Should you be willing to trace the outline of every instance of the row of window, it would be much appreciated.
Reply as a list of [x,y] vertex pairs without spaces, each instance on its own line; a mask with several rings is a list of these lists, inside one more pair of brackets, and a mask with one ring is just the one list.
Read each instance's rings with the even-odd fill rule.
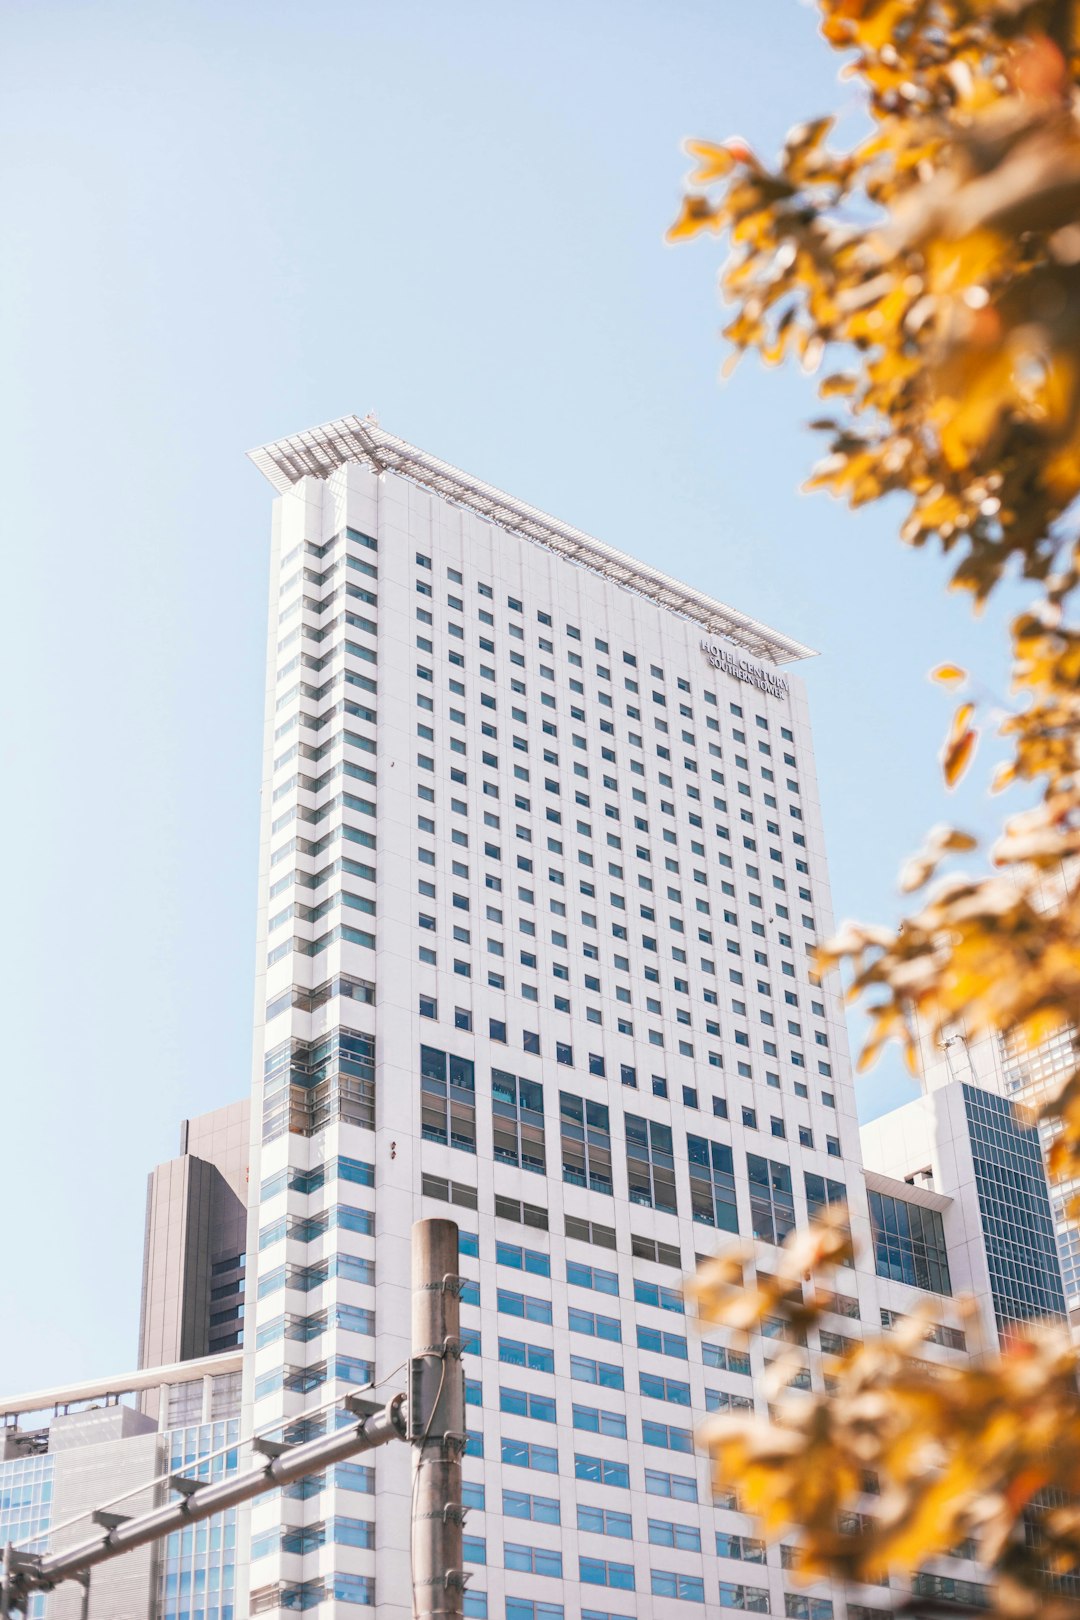
[[[590,1052],[587,1057],[588,1073],[597,1078],[607,1078],[607,1060],[603,1054]],[[555,1058],[557,1065],[574,1067],[574,1049],[572,1043],[555,1041]],[[620,1063],[619,1077],[623,1088],[638,1089],[639,1077],[636,1065]],[[436,999],[421,992],[418,1005],[420,1017],[438,1020],[438,1004]],[[669,1081],[663,1075],[651,1074],[649,1088],[652,1095],[659,1098],[669,1098]],[[684,1108],[697,1109],[701,1106],[697,1087],[683,1084],[681,1088],[681,1100]],[[744,1103],[739,1116],[744,1129],[759,1129],[757,1108]],[[489,1021],[489,1039],[506,1044],[506,1022],[492,1017]],[[542,1054],[539,1033],[524,1031],[523,1050],[534,1055]],[[473,1027],[472,1012],[456,1007],[454,1020],[456,1029],[471,1031]],[[726,1097],[712,1095],[712,1114],[726,1121],[730,1116]],[[783,1116],[769,1116],[769,1129],[772,1136],[783,1139],[788,1135]],[[798,1139],[801,1146],[813,1148],[815,1144],[812,1127],[801,1123],[798,1127]],[[840,1139],[826,1135],[826,1150],[830,1155],[840,1156]],[[793,1087],[795,1096],[809,1100],[809,1089],[805,1082],[795,1081]],[[779,1073],[766,1072],[766,1084],[775,1089],[782,1089]],[[824,1106],[835,1109],[835,1094],[823,1090],[819,1097]],[[749,1065],[739,1064],[739,1078],[753,1079],[753,1075]]]
[[[421,1133],[425,1139],[472,1152],[476,1152],[476,1093],[474,1060],[425,1045],[420,1050],[421,1098]],[[495,1069],[491,1077],[494,1157],[497,1161],[543,1175],[548,1171],[543,1083]],[[609,1105],[559,1090],[559,1130],[563,1180],[610,1195],[614,1192],[611,1114]],[[673,1131],[669,1124],[627,1112],[624,1117],[627,1190],[631,1202],[678,1214]],[[695,1220],[729,1231],[738,1231],[733,1150],[729,1145],[692,1134],[687,1136],[691,1212]],[[795,1207],[790,1166],[747,1153],[753,1235],[777,1244],[795,1225]],[[845,1202],[846,1192],[841,1183],[808,1172],[803,1180],[809,1215],[825,1205]]]

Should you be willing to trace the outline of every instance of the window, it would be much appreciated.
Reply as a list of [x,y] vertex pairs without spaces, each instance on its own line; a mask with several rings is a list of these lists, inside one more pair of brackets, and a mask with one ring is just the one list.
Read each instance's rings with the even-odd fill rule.
[[526,1204],[519,1199],[510,1199],[502,1192],[495,1192],[495,1214],[499,1220],[516,1220],[520,1226],[537,1226],[542,1231],[547,1231],[547,1208],[540,1204]]
[[764,1540],[719,1530],[716,1534],[716,1552],[718,1556],[764,1565],[766,1561],[766,1552]]
[[702,1577],[679,1573],[650,1570],[652,1595],[677,1598],[704,1603],[704,1582]]
[[566,1267],[568,1284],[594,1290],[617,1297],[620,1291],[617,1272],[568,1259]]
[[625,1117],[629,1195],[631,1202],[647,1205],[658,1210],[677,1213],[672,1137],[671,1127],[628,1113]]
[[695,1526],[674,1523],[650,1518],[648,1522],[648,1539],[651,1544],[677,1548],[684,1550],[700,1552],[702,1547],[700,1530]]
[[496,1241],[496,1264],[550,1278],[550,1258],[546,1253],[503,1241]]
[[636,1590],[633,1565],[582,1556],[579,1560],[579,1578],[582,1584],[594,1584],[629,1590]]
[[570,1359],[572,1379],[602,1387],[622,1390],[624,1386],[624,1373],[620,1365],[605,1362],[578,1355],[571,1355]]
[[629,1489],[629,1469],[627,1464],[608,1459],[575,1453],[575,1477],[612,1487]]
[[419,1015],[425,1018],[438,1019],[437,1001],[434,997],[421,993],[419,997]]
[[794,1207],[790,1169],[787,1165],[752,1154],[747,1154],[747,1164],[750,1187],[752,1229],[754,1237],[776,1244],[780,1243],[795,1226]]
[[638,1348],[672,1356],[684,1361],[688,1361],[687,1342],[686,1337],[674,1333],[638,1325],[636,1331]]
[[562,1555],[560,1551],[528,1546],[521,1544],[505,1543],[504,1548],[504,1563],[506,1569],[558,1578],[562,1577]]
[[725,1144],[712,1142],[700,1136],[689,1135],[687,1139],[690,1180],[691,1207],[693,1219],[727,1232],[738,1232],[738,1222],[732,1149]]
[[558,1474],[558,1453],[556,1448],[504,1437],[501,1443],[501,1460],[505,1465],[525,1467],[554,1474]]
[[750,1612],[769,1614],[769,1593],[767,1588],[737,1584],[721,1581],[719,1585],[719,1599],[721,1607]]
[[422,1045],[420,1057],[421,1079],[421,1115],[422,1137],[474,1153],[476,1141],[474,1064],[472,1060]]
[[647,1304],[682,1315],[685,1314],[685,1303],[681,1290],[650,1282],[636,1277],[634,1283],[634,1297],[637,1302]]
[[535,1420],[554,1424],[556,1420],[556,1404],[554,1398],[544,1395],[500,1386],[500,1411],[530,1418]]
[[691,1402],[690,1385],[686,1382],[649,1373],[641,1373],[640,1378],[640,1388],[642,1395],[653,1399],[664,1400],[689,1408]]
[[621,1342],[621,1325],[618,1319],[610,1316],[576,1307],[570,1307],[568,1311],[568,1324],[570,1331],[589,1335],[616,1342]]
[[785,1614],[789,1620],[833,1620],[834,1608],[831,1600],[822,1598],[814,1598],[804,1594],[785,1593]]
[[477,1206],[477,1193],[476,1188],[427,1173],[422,1173],[422,1195],[475,1210]]
[[626,1414],[586,1406],[575,1403],[572,1408],[573,1428],[623,1439],[627,1438]]
[[613,1193],[609,1106],[560,1091],[560,1129],[564,1181],[572,1185],[587,1187],[609,1195]]
[[809,1219],[813,1219],[822,1209],[830,1207],[846,1206],[847,1202],[846,1186],[842,1183],[807,1171],[804,1178]]
[[506,1620],[564,1620],[564,1607],[560,1604],[538,1600],[517,1598],[507,1595],[505,1602],[505,1612]]
[[646,1493],[661,1497],[692,1502],[697,1502],[697,1485],[694,1477],[645,1468]]
[[499,1337],[499,1361],[505,1364],[522,1367],[541,1372],[554,1373],[554,1353],[551,1349],[508,1338]]
[[500,1313],[550,1325],[552,1321],[552,1308],[549,1300],[500,1288],[497,1291],[497,1308]]
[[577,1525],[579,1530],[614,1536],[628,1540],[632,1540],[632,1520],[630,1514],[600,1507],[594,1507],[579,1504],[577,1511]]
[[642,1258],[679,1269],[682,1265],[681,1252],[677,1245],[638,1235],[631,1234],[631,1252],[637,1258]]
[[567,1237],[586,1242],[611,1250],[617,1249],[615,1229],[596,1221],[589,1221],[567,1214],[565,1218],[565,1231]]
[[693,1452],[693,1440],[692,1431],[685,1427],[645,1419],[642,1424],[642,1437],[644,1445],[675,1450],[689,1454]]
[[543,1174],[546,1166],[542,1084],[498,1070],[492,1070],[493,1149],[496,1160]]
[[951,1283],[941,1215],[938,1211],[870,1190],[868,1194],[877,1273],[921,1289],[941,1294],[951,1294]]
[[504,1490],[502,1497],[504,1516],[558,1525],[561,1521],[560,1512],[560,1504],[557,1498],[535,1495],[518,1491]]

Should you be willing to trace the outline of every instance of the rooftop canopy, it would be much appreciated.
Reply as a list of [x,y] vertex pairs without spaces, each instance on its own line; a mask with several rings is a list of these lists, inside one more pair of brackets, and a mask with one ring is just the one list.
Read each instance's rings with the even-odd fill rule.
[[373,419],[349,416],[255,448],[247,454],[278,492],[285,493],[305,476],[324,479],[347,462],[363,462],[381,476],[390,472],[423,488],[648,599],[757,656],[779,664],[814,656],[813,650],[666,575],[464,473],[411,444],[382,430]]

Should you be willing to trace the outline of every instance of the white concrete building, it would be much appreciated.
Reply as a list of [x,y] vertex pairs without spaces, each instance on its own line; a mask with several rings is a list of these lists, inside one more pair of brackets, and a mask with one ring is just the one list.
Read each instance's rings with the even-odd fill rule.
[[[671,1615],[673,1600],[800,1615],[829,1608],[789,1585],[774,1549],[766,1563],[740,1514],[712,1500],[706,1461],[691,1450],[693,1414],[751,1400],[769,1346],[754,1345],[749,1368],[683,1318],[679,1280],[731,1230],[773,1241],[822,1202],[848,1199],[859,1239],[870,1237],[843,1014],[836,993],[815,983],[807,952],[833,923],[805,688],[792,668],[807,648],[444,465],[368,422],[349,417],[252,453],[276,489],[268,654],[246,1349],[253,1425],[311,1434],[314,1412],[351,1382],[392,1383],[408,1349],[408,1233],[418,1216],[453,1213],[466,1235],[464,1322],[470,1338],[470,1612],[519,1620]],[[409,1614],[409,1455],[392,1447],[349,1480],[251,1513],[251,1609],[369,1601],[397,1620]],[[908,1296],[874,1275],[851,1273],[836,1332]],[[808,1347],[806,1379],[820,1384],[820,1347]]]

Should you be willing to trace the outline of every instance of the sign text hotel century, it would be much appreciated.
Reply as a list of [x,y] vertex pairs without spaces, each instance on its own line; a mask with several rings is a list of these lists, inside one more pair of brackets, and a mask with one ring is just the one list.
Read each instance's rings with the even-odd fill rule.
[[702,638],[700,645],[709,663],[713,668],[724,672],[739,680],[753,685],[769,695],[786,698],[788,691],[788,680],[761,666],[739,657],[717,642]]

